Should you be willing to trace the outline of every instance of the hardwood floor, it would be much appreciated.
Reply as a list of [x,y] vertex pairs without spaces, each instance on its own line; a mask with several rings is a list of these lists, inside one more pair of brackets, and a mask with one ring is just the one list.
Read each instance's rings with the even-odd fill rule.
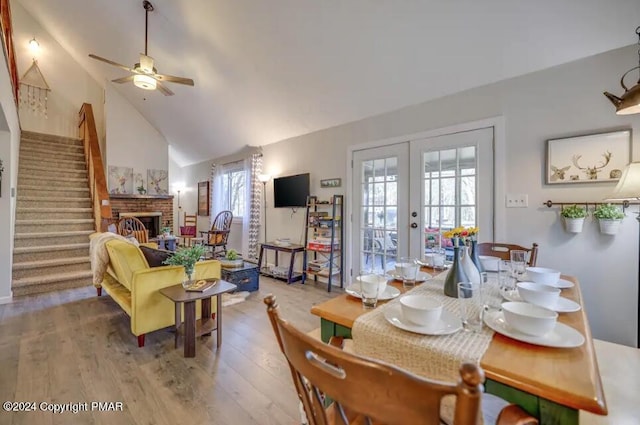
[[[319,327],[319,319],[309,313],[311,306],[334,296],[341,291],[327,293],[325,283],[291,284],[260,277],[260,292],[251,293],[247,301],[224,308],[222,348],[216,352],[214,336],[198,339],[195,358],[187,359],[182,356],[182,347],[174,349],[174,337],[169,329],[147,334],[145,348],[138,348],[136,338],[130,331],[128,317],[107,294],[97,298],[94,287],[80,288],[17,298],[12,304],[0,305],[0,401],[64,403],[88,404],[87,411],[56,413],[37,411],[20,413],[0,411],[0,424],[128,424],[171,425],[179,423],[229,425],[256,424],[299,424],[298,403],[287,365],[277,345],[262,300],[269,292],[276,295],[285,317],[305,332]],[[91,411],[91,402],[123,402],[123,411]]]

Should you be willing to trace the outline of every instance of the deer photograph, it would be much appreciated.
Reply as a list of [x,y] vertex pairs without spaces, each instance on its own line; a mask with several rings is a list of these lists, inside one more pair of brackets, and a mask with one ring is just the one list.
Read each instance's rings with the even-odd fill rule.
[[612,156],[611,152],[607,151],[602,154],[604,160],[595,165],[591,166],[582,167],[579,163],[579,161],[582,157],[582,155],[572,155],[572,161],[573,165],[579,169],[584,172],[588,180],[598,180],[598,174],[608,165],[610,161]]

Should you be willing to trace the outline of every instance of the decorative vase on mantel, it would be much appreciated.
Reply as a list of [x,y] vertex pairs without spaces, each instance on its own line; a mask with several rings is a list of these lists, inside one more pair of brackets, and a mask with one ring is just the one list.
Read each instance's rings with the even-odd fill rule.
[[460,260],[465,273],[469,279],[473,283],[480,283],[481,276],[479,271],[473,261],[471,257],[472,257],[471,252],[469,247],[465,245],[461,247],[461,252],[462,252]]
[[453,262],[445,279],[444,288],[444,294],[449,297],[458,298],[457,284],[461,282],[470,282],[470,281],[462,266],[460,257],[461,251],[456,239],[453,240],[454,248]]
[[481,260],[480,260],[477,246],[477,242],[476,240],[472,240],[471,242],[471,246],[470,250],[471,254],[471,258],[477,269],[480,274],[481,274],[486,271],[483,266]]

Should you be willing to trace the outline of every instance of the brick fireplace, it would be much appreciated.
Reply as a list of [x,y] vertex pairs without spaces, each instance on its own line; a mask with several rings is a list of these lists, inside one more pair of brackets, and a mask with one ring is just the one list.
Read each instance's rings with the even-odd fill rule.
[[156,237],[162,227],[167,226],[173,228],[173,195],[120,195],[112,194],[110,197],[113,218],[119,218],[125,216],[134,216],[142,221],[149,231],[149,237]]

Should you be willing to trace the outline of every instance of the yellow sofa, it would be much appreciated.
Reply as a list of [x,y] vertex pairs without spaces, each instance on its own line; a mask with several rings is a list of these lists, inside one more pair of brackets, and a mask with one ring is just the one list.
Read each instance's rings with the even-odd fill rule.
[[[100,297],[103,288],[122,308],[130,316],[131,332],[138,337],[138,347],[144,346],[144,337],[146,333],[175,325],[175,312],[174,303],[158,291],[163,288],[181,283],[184,275],[184,268],[180,266],[163,266],[150,268],[141,250],[131,243],[113,239],[104,243],[109,255],[109,263],[101,285],[96,285]],[[221,278],[221,270],[219,261],[215,260],[197,262],[195,269],[195,279]],[[212,312],[216,312],[216,301],[212,299]],[[200,317],[200,301],[198,301],[196,315]]]

